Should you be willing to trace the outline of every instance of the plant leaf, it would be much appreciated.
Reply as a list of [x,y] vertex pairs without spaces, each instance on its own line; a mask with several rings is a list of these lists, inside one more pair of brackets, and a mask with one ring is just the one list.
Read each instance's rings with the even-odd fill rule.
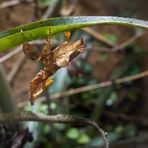
[[78,28],[93,26],[100,24],[114,24],[123,25],[140,27],[144,28],[148,28],[148,21],[146,21],[130,18],[117,17],[107,16],[82,16],[78,17],[67,17],[51,18],[47,20],[43,20],[34,22],[17,27],[6,31],[0,32],[0,51],[3,51],[9,48],[11,48],[26,42],[38,39],[45,38],[49,33],[49,31],[51,35],[61,32],[70,30]]

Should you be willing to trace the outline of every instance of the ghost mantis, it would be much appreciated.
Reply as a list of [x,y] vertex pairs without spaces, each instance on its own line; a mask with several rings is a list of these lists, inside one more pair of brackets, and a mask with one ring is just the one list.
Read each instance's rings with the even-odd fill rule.
[[33,105],[35,100],[44,90],[47,85],[51,85],[53,82],[53,80],[49,79],[48,78],[54,74],[59,68],[63,67],[67,67],[70,62],[81,53],[83,52],[85,47],[85,43],[83,39],[82,38],[78,40],[74,41],[70,41],[70,38],[71,34],[68,30],[68,32],[65,32],[66,41],[62,44],[53,50],[51,50],[50,37],[50,33],[49,35],[46,39],[46,42],[42,50],[39,54],[33,50],[32,46],[28,43],[24,43],[23,47],[23,51],[28,58],[33,60],[37,60],[41,62],[44,66],[44,68],[37,73],[35,77],[31,80],[29,87],[29,99],[32,105]]

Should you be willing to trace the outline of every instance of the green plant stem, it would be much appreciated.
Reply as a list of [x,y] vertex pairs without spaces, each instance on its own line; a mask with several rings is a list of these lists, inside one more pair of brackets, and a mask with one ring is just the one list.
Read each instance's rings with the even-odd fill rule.
[[140,27],[144,28],[148,28],[148,22],[146,21],[136,19],[128,18],[117,17],[107,16],[81,16],[79,17],[69,17],[53,18],[46,20],[44,20],[33,22],[29,24],[23,25],[0,33],[0,51],[6,50],[6,49],[14,47],[23,43],[26,42],[30,41],[47,37],[48,34],[53,35],[60,32],[71,30],[73,29],[86,27],[104,24],[113,24],[131,26]]

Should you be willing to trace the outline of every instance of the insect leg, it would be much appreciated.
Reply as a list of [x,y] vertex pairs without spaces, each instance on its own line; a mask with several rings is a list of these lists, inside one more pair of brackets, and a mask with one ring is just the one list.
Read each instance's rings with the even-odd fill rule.
[[66,41],[70,42],[68,41],[70,41],[71,33],[70,31],[65,31],[67,32],[64,32],[66,39]]
[[41,60],[48,55],[51,51],[51,47],[50,38],[50,34],[46,37],[46,41],[44,46],[38,59],[39,62]]

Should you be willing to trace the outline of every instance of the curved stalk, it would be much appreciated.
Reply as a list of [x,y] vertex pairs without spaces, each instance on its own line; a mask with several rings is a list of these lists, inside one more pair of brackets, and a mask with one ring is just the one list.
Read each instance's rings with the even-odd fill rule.
[[61,32],[78,28],[80,28],[104,24],[113,24],[130,26],[146,28],[148,28],[148,21],[146,21],[130,18],[117,17],[107,16],[82,16],[78,17],[68,17],[50,18],[52,19],[38,21],[23,25],[0,33],[0,51],[6,50],[6,49],[14,47],[23,43],[26,42],[38,39],[45,38],[50,32],[50,35],[53,35],[57,33]]

